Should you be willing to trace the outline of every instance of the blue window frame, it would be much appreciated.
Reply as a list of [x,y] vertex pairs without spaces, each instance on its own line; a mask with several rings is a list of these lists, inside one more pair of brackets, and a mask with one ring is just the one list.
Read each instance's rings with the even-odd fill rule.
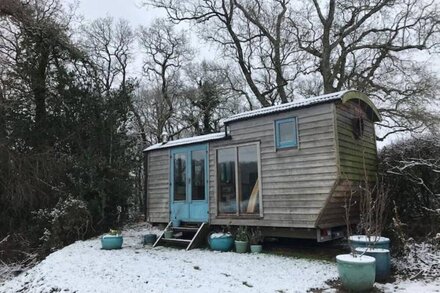
[[297,120],[296,116],[291,118],[281,119],[275,121],[275,141],[276,149],[288,148],[297,147],[298,144],[297,140],[298,136],[297,129]]

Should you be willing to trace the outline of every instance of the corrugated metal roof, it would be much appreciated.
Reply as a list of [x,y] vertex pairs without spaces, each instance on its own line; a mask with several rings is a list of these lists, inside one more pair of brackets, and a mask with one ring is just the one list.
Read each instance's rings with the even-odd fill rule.
[[228,123],[234,121],[251,118],[258,116],[280,112],[297,108],[305,107],[310,105],[337,100],[342,98],[343,95],[349,91],[348,90],[338,92],[319,96],[308,98],[299,99],[292,102],[259,109],[236,114],[228,118],[224,119],[224,123]]
[[148,151],[172,147],[198,143],[204,142],[221,139],[225,138],[226,136],[224,132],[217,132],[219,133],[215,133],[203,135],[192,137],[179,139],[170,141],[164,144],[162,143],[158,143],[151,146],[145,149],[144,150],[144,151]]

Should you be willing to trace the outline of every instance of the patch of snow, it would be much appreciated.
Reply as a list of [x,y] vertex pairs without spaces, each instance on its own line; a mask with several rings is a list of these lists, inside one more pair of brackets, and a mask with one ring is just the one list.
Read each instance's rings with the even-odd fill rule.
[[440,292],[440,279],[434,280],[416,280],[414,281],[398,279],[396,282],[383,284],[376,283],[374,286],[386,293],[396,292],[401,293],[414,293],[418,292],[422,293],[436,292]]
[[311,288],[328,288],[324,281],[338,277],[335,263],[263,254],[239,254],[232,252],[216,252],[198,249],[188,251],[173,248],[142,246],[142,235],[150,233],[160,234],[159,230],[150,227],[123,232],[124,240],[123,250],[101,250],[99,239],[77,242],[49,255],[45,260],[30,270],[0,286],[0,292],[47,292],[69,290],[69,292],[208,292],[273,292],[278,290],[285,292],[305,292]]
[[349,237],[350,242],[351,241],[368,242],[375,243],[379,244],[386,243],[390,242],[389,238],[383,237],[373,236],[369,237],[365,235],[353,235]]
[[336,258],[338,260],[344,262],[358,263],[362,263],[367,264],[375,262],[375,258],[373,257],[368,256],[364,255],[360,256],[358,255],[354,256],[351,254],[343,254],[341,255],[337,255]]
[[[13,279],[0,284],[0,292],[55,292],[59,291],[78,292],[182,292],[273,292],[277,291],[290,292],[306,292],[312,288],[320,288],[324,292],[337,292],[324,282],[338,277],[336,265],[329,262],[278,256],[267,254],[239,254],[231,252],[216,252],[198,249],[188,251],[173,248],[141,246],[143,235],[150,234],[159,235],[162,231],[143,223],[123,231],[124,243],[122,250],[102,250],[99,238],[75,243],[49,255],[44,261]],[[384,292],[440,292],[440,278],[436,277],[422,280],[409,280],[398,277],[394,283],[380,284],[376,283],[375,287]],[[418,252],[434,253],[431,246],[417,246]],[[437,258],[433,258],[432,267],[438,266]]]
[[210,233],[210,238],[215,239],[213,238],[218,238],[229,237],[233,235],[230,233],[212,233],[211,235]]
[[299,99],[292,102],[263,108],[245,112],[237,114],[223,120],[225,124],[226,123],[243,119],[269,114],[280,112],[293,109],[331,101],[340,100],[344,94],[351,90],[342,91],[323,95],[314,97]]
[[107,234],[105,235],[103,235],[102,238],[117,238],[121,236],[122,236],[124,235],[117,234],[113,235]]
[[387,249],[379,248],[369,248],[363,247],[359,247],[355,249],[356,252],[365,253],[365,252],[382,253],[387,253],[391,252]]
[[223,132],[217,132],[219,133],[214,133],[203,135],[193,137],[185,138],[169,141],[166,143],[158,143],[148,147],[143,151],[148,151],[172,147],[198,143],[222,139],[226,137],[225,133]]

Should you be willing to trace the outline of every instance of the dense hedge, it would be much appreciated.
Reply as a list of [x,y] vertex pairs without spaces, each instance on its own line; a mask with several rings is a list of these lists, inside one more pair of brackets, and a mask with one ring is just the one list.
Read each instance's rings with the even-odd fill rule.
[[423,136],[425,137],[414,138],[403,140],[383,148],[379,153],[380,171],[384,176],[384,182],[389,187],[390,207],[394,209],[394,213],[390,213],[389,228],[395,224],[396,216],[400,221],[402,230],[407,236],[417,238],[425,238],[440,232],[440,141],[438,137]]

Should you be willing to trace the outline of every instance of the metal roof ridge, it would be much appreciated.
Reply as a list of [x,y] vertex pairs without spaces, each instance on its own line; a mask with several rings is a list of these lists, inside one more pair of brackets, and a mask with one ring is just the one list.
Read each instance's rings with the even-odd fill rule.
[[274,113],[281,111],[295,108],[301,106],[305,106],[317,102],[331,100],[340,98],[346,93],[353,90],[346,90],[308,98],[303,98],[298,100],[283,104],[276,105],[268,107],[258,109],[244,112],[233,115],[223,120],[224,123],[226,123],[246,118],[254,117],[267,114]]
[[211,140],[220,139],[225,137],[226,136],[225,132],[214,132],[216,133],[212,133],[201,135],[195,136],[182,138],[175,140],[168,141],[167,143],[157,143],[150,146],[144,149],[144,151],[148,151],[158,149],[189,144],[191,144],[199,142],[203,142]]

